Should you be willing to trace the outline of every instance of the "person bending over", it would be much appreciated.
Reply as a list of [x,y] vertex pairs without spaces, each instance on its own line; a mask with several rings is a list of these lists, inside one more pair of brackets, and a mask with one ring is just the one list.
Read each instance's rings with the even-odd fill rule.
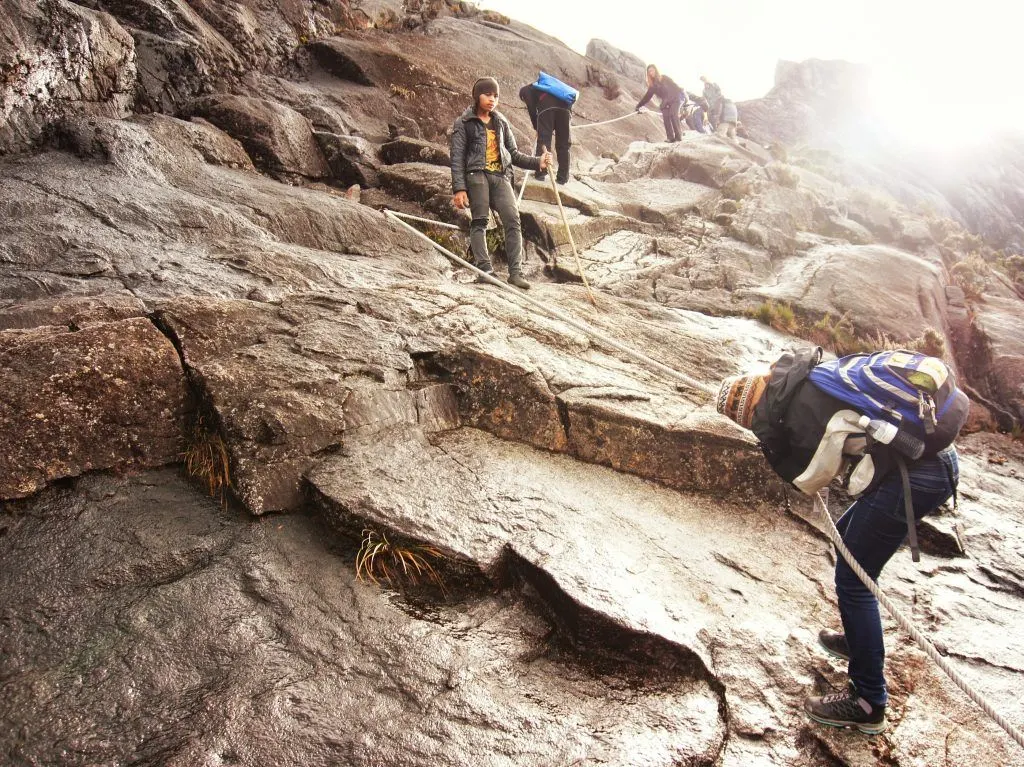
[[681,127],[679,114],[683,90],[667,75],[662,75],[654,64],[648,66],[646,78],[648,87],[647,91],[636,107],[637,112],[655,96],[658,96],[668,142],[677,142],[681,140]]
[[[858,497],[835,524],[845,544],[869,576],[875,581],[909,532],[904,503],[903,479],[890,445],[868,441],[851,407],[814,386],[807,374],[821,361],[821,348],[784,354],[767,375],[736,376],[723,380],[717,399],[717,410],[754,434],[773,471],[806,493],[828,482],[835,464],[872,459],[873,472]],[[884,672],[885,651],[878,602],[841,555],[836,557],[835,584],[843,633],[821,630],[818,643],[830,654],[848,662],[848,686],[832,694],[806,698],[803,708],[813,721],[839,727],[854,727],[870,735],[884,731],[888,692]],[[955,494],[959,473],[958,455],[953,445],[906,463],[914,519],[930,514]]]
[[[554,136],[558,170],[556,179],[559,184],[565,184],[569,181],[571,136],[571,104],[539,88],[534,84],[527,84],[520,89],[519,96],[526,105],[533,125],[537,132],[537,141],[535,153],[539,154],[550,147]],[[535,175],[538,181],[544,181],[546,176],[545,172],[539,172]]]

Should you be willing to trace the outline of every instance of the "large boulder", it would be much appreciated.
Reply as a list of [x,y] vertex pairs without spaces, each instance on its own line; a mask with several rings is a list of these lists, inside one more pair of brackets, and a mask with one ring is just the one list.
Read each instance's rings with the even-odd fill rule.
[[683,220],[691,213],[710,209],[721,195],[717,190],[706,185],[679,179],[649,178],[639,178],[633,181],[613,183],[609,182],[589,182],[588,186],[598,192],[611,203],[605,209],[615,210],[640,221],[670,226]]
[[5,393],[0,406],[0,500],[22,497],[42,489],[49,481],[104,469],[126,470],[157,466],[180,461],[188,393],[185,375],[173,345],[144,316],[116,321],[84,322],[79,330],[53,325],[0,331],[0,387]]
[[603,172],[596,174],[598,179],[605,182],[622,183],[631,182],[642,178],[665,179],[679,179],[718,189],[722,188],[730,178],[756,164],[758,160],[738,151],[736,146],[722,140],[704,135],[687,132],[679,143],[650,146],[644,142],[634,142],[618,162]]
[[943,274],[940,267],[905,251],[880,245],[820,245],[782,262],[775,284],[743,289],[739,294],[787,302],[809,317],[816,318],[829,314],[834,321],[845,317],[863,337],[872,338],[882,334],[900,342],[921,337],[928,328],[945,330],[945,295]]
[[330,169],[313,134],[311,123],[298,112],[275,102],[243,96],[215,95],[197,100],[190,107],[191,114],[204,118],[239,141],[256,163],[272,172],[318,179],[330,176]]
[[435,143],[409,137],[401,136],[382,145],[380,152],[383,159],[387,164],[395,164],[411,162],[424,162],[446,167],[450,167],[451,162],[448,148]]
[[0,28],[0,155],[23,150],[36,143],[50,124],[66,116],[81,113],[114,117],[126,117],[134,103],[137,74],[136,50],[131,36],[111,15],[65,1],[42,4],[8,0],[4,3]]
[[65,152],[52,152],[5,165],[0,195],[1,218],[0,305],[55,295],[90,295],[130,292],[145,301],[184,295],[276,300],[295,292],[357,284],[380,285],[427,275],[434,279],[447,263],[432,248],[373,210],[342,198],[275,182],[261,175],[205,163],[179,129],[182,122],[163,117],[136,121],[90,121],[79,133],[78,145],[91,148],[86,162]]
[[644,60],[632,53],[617,48],[607,41],[600,39],[592,39],[587,43],[586,56],[595,60],[605,65],[615,72],[619,73],[632,82],[639,85],[645,82],[646,72],[646,66]]
[[[712,682],[691,673],[683,654],[667,652],[663,659],[627,657],[599,637],[584,647],[567,642],[550,616],[512,589],[479,593],[450,584],[452,600],[431,600],[425,614],[402,597],[355,576],[349,543],[310,513],[254,523],[203,498],[174,472],[164,471],[126,478],[95,476],[0,515],[1,642],[5,692],[0,712],[0,749],[13,763],[66,764],[69,743],[83,753],[77,763],[111,763],[133,758],[150,763],[347,764],[458,767],[471,759],[483,763],[537,767],[591,761],[622,765],[638,763],[711,763],[726,739],[720,694]],[[620,631],[636,647],[651,643],[643,635]],[[401,485],[409,466],[395,477]]]
[[419,424],[429,428],[450,428],[453,408],[443,395],[406,388],[415,368],[396,326],[358,311],[358,303],[314,298],[277,307],[242,301],[219,302],[183,300],[168,303],[159,313],[159,321],[171,335],[204,393],[204,403],[216,416],[216,430],[229,452],[233,490],[252,513],[297,510],[303,503],[301,478],[321,453],[339,448],[349,432],[371,433],[398,424]]

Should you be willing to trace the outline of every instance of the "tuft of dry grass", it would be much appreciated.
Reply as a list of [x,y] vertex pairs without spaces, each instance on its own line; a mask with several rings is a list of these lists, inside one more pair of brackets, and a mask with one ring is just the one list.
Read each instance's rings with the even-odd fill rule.
[[226,507],[229,493],[232,489],[232,484],[229,455],[225,444],[214,424],[215,420],[210,414],[198,413],[193,418],[186,433],[185,448],[181,455],[189,476],[199,481],[206,489],[209,495],[219,501],[222,507]]
[[415,586],[423,582],[435,584],[443,593],[447,593],[443,580],[430,560],[442,560],[447,558],[441,551],[432,546],[424,544],[409,544],[393,542],[383,533],[366,527],[362,532],[362,542],[356,557],[356,576],[361,581],[367,580],[379,585],[382,580],[392,586],[400,587],[407,584]]
[[794,335],[799,335],[800,325],[791,304],[769,300],[760,305],[752,314],[753,318],[776,330]]
[[416,94],[413,90],[394,83],[389,85],[389,88],[391,95],[396,96],[404,100],[411,100]]

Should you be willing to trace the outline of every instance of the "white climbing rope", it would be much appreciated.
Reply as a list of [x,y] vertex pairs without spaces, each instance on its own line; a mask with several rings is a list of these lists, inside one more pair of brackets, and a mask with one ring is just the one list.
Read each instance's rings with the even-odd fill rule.
[[950,678],[955,684],[1009,735],[1019,746],[1024,747],[1024,733],[1017,729],[995,710],[994,706],[969,685],[926,637],[902,614],[858,563],[844,543],[838,530],[832,520],[820,492],[814,495],[814,502],[826,524],[827,533],[841,555],[857,576],[868,589],[918,645]]
[[447,223],[413,215],[397,211],[389,211],[388,212],[405,219],[413,220],[429,224],[435,226],[458,230],[462,229],[458,225]]
[[550,306],[499,280],[448,250],[396,216],[393,211],[385,209],[384,213],[397,223],[430,244],[452,261],[462,267],[469,269],[493,285],[591,337],[595,340],[624,354],[656,371],[668,376],[690,388],[708,394],[714,394],[717,389],[701,382],[626,346],[612,338],[563,312]]
[[517,202],[517,210],[521,205],[522,199],[530,176],[533,171],[531,170],[526,170],[523,178],[521,187],[518,195]]
[[639,114],[646,114],[650,111],[645,107],[643,107],[639,110],[635,110],[622,116],[599,122],[593,123],[586,123],[572,126],[573,130],[577,130],[605,125],[624,120]]
[[[571,126],[573,130],[577,130],[585,128],[601,126],[624,120],[639,114],[645,114],[650,111],[645,107],[616,118],[594,123],[586,123]],[[517,200],[517,208],[520,207],[529,177],[533,171],[528,169],[524,175],[522,183]],[[549,109],[554,109],[560,107],[549,107]]]
[[[864,584],[900,625],[951,680],[1019,745],[1024,749],[1024,735],[995,710],[994,706],[968,684],[922,633],[899,611],[858,563],[844,543],[828,512],[820,493],[816,493],[814,500],[825,521],[828,534],[839,553]],[[475,272],[494,285],[602,343],[641,363],[682,383],[691,388],[713,396],[717,390],[639,352],[634,350],[558,310],[551,307],[496,279],[433,241],[398,217],[391,210],[384,210],[385,215],[428,242],[454,262]]]

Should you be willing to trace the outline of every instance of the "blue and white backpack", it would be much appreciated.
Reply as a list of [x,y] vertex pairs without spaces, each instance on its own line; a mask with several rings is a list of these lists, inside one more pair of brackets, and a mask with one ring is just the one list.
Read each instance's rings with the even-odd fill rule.
[[809,380],[820,390],[850,405],[859,412],[872,418],[888,421],[924,441],[926,455],[934,454],[952,444],[967,419],[969,408],[969,399],[957,386],[952,372],[940,359],[911,351],[897,350],[846,356],[836,360],[818,364],[808,373]]

